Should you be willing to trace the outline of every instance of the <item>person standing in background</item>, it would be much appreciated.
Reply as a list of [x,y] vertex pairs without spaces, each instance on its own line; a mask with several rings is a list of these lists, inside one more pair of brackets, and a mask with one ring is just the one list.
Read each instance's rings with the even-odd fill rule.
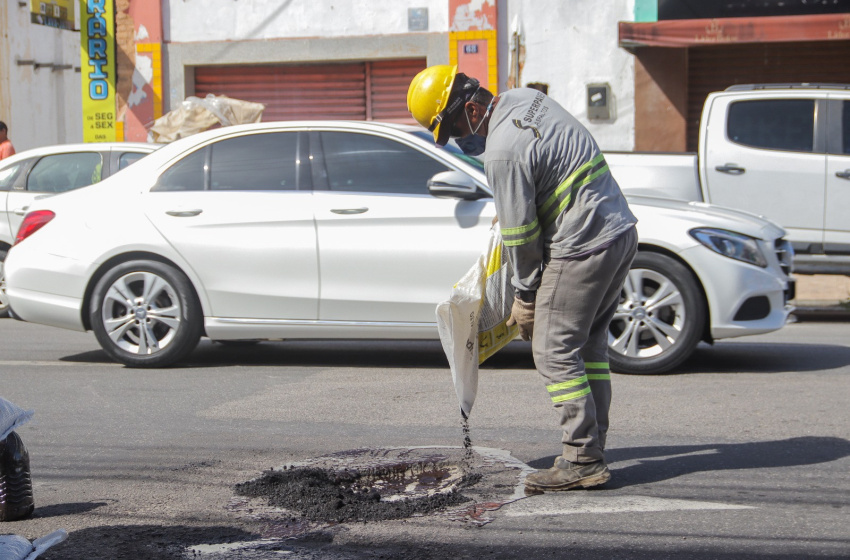
[[2,121],[0,121],[0,160],[4,159],[13,155],[16,153],[14,148],[11,142],[8,138],[8,128],[6,124]]

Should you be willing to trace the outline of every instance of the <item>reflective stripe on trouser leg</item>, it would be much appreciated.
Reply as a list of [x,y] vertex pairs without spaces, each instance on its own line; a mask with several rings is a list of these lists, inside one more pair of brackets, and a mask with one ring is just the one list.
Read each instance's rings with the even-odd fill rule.
[[589,334],[588,339],[581,353],[584,360],[597,412],[598,435],[601,448],[605,450],[609,421],[609,411],[612,395],[608,349],[609,327],[618,306],[621,290],[637,250],[637,238],[636,231],[634,228],[619,240],[624,245],[622,259],[619,267],[612,277],[610,286],[600,303],[600,307]]
[[[607,328],[616,306],[622,285],[636,250],[636,235],[633,227],[604,251],[578,260],[552,259],[545,268],[537,295],[535,328],[532,345],[536,367],[545,380],[548,394],[560,416],[560,424],[563,430],[564,458],[574,462],[590,462],[602,459],[611,394],[607,363]],[[599,387],[599,395],[592,393]]]
[[609,423],[608,414],[612,397],[610,373],[609,365],[607,361],[589,361],[587,353],[583,351],[582,354],[585,359],[585,366],[593,400],[595,405],[599,445],[604,450],[605,448]]

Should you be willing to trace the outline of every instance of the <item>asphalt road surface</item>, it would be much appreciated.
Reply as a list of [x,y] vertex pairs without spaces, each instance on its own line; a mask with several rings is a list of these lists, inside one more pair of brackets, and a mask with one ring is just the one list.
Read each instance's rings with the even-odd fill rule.
[[749,559],[850,558],[850,414],[850,322],[806,322],[791,324],[779,332],[703,346],[683,368],[663,376],[613,376],[614,398],[607,456],[614,476],[604,489],[524,497],[520,481],[529,468],[548,468],[561,447],[556,420],[525,343],[516,343],[484,364],[469,428],[474,450],[467,466],[481,476],[476,485],[458,489],[468,501],[401,519],[336,522],[317,520],[237,494],[236,486],[281,465],[338,465],[363,462],[373,466],[390,456],[459,466],[463,434],[446,360],[437,342],[279,342],[239,348],[203,342],[184,367],[164,370],[132,370],[109,362],[91,334],[71,332],[0,319],[0,396],[35,413],[33,420],[18,430],[30,453],[36,508],[30,520],[0,523],[0,534],[16,534],[32,540],[61,528],[68,532],[67,540],[43,553],[43,559],[319,559],[414,558]]

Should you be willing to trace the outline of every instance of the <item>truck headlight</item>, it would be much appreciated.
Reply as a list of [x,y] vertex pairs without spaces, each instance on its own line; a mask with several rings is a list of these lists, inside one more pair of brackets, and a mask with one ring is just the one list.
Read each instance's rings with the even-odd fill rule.
[[708,228],[696,228],[689,231],[690,235],[702,244],[712,250],[727,257],[756,265],[763,268],[767,266],[767,261],[762,252],[756,239],[746,235],[727,230]]

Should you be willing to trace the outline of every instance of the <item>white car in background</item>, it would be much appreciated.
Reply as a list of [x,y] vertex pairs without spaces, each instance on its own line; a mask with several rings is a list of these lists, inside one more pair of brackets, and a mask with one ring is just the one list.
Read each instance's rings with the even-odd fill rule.
[[34,200],[90,185],[97,182],[126,167],[156,149],[158,145],[142,143],[121,143],[73,144],[42,147],[25,151],[0,161],[0,317],[8,315],[8,301],[5,294],[3,266],[7,252],[13,243],[19,226],[29,206]]
[[[435,308],[482,252],[495,210],[480,162],[434,146],[412,127],[365,122],[316,121],[253,124],[221,128],[179,140],[138,161],[133,167],[94,186],[33,203],[7,259],[7,289],[15,315],[24,320],[79,331],[92,330],[104,350],[115,360],[133,367],[166,367],[186,359],[203,335],[220,341],[304,338],[437,339]],[[639,220],[640,248],[610,329],[612,370],[655,374],[681,364],[699,341],[761,333],[782,328],[788,314],[790,249],[780,227],[752,215],[696,203],[634,197],[630,203]]]

